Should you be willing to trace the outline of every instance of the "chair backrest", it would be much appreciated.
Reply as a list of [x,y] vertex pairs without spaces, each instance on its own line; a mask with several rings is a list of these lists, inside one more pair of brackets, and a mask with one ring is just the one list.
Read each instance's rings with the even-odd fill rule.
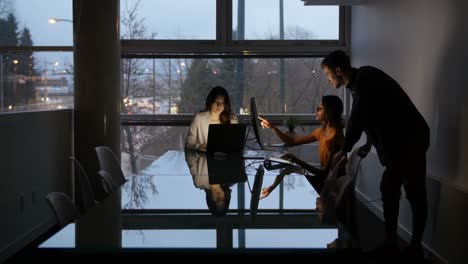
[[57,221],[60,226],[63,227],[70,223],[74,222],[79,216],[79,213],[77,208],[73,202],[71,198],[64,193],[60,192],[52,192],[46,196],[47,201],[52,208],[56,216]]
[[347,212],[344,214],[350,214],[350,211],[352,211],[353,201],[355,196],[354,191],[358,172],[359,172],[361,160],[362,158],[357,154],[359,149],[355,149],[349,156],[348,160],[346,164],[346,175],[341,177],[337,179],[338,188],[337,192],[336,203],[337,212],[342,211]]
[[333,180],[337,178],[339,172],[341,167],[343,166],[344,162],[346,162],[346,158],[344,157],[340,159],[328,173],[327,178],[327,180]]
[[362,159],[358,154],[358,152],[359,148],[357,148],[353,150],[349,156],[346,166],[346,174],[352,178],[355,181],[360,168],[360,164]]
[[78,160],[74,157],[70,157],[74,164],[75,172],[75,181],[76,185],[75,192],[75,202],[78,209],[79,209],[80,213],[84,213],[88,209],[96,204],[95,196],[89,179],[84,169]]
[[113,151],[109,147],[105,146],[99,146],[95,148],[99,163],[100,169],[105,171],[110,174],[115,184],[119,187],[123,185],[126,181],[120,166],[120,163]]
[[103,186],[104,190],[107,194],[111,194],[112,193],[117,189],[119,188],[112,178],[112,176],[107,172],[103,170],[98,171],[98,175],[100,179]]

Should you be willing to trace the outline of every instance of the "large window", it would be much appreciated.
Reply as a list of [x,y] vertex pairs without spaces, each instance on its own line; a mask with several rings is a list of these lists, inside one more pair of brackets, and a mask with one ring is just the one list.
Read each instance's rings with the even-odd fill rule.
[[70,52],[4,52],[0,54],[0,112],[37,111],[73,108],[73,69]]
[[251,40],[339,40],[339,6],[304,6],[303,1],[287,0],[233,0],[233,38],[240,40],[244,39]]
[[0,0],[0,112],[32,111],[51,110],[69,108],[73,108],[73,55],[71,46],[73,42],[72,23],[72,1],[54,0],[35,1],[21,0]]
[[[216,0],[180,0],[176,1],[158,0],[121,0],[121,35],[122,39],[155,39],[159,40],[190,39],[197,39],[212,40],[216,39]],[[146,34],[132,30],[143,24]]]
[[228,91],[236,114],[248,114],[250,97],[255,97],[257,101],[257,107],[262,114],[313,114],[323,94],[340,94],[344,92],[330,88],[325,77],[322,73],[320,66],[322,58],[253,58],[249,59],[229,58],[176,58],[174,59],[122,59],[122,113],[127,114],[192,114],[201,110],[204,106],[207,95],[212,87],[219,85],[225,87]]
[[325,54],[337,48],[347,48],[347,19],[348,9],[337,5],[325,6],[304,6],[303,1],[295,0],[225,0],[179,1],[175,2],[159,0],[121,0],[121,23],[122,51],[125,56],[148,54],[176,53],[197,54],[235,54],[244,56],[264,54],[283,56],[288,54],[316,56]]
[[41,1],[21,0],[0,0],[0,47],[5,46],[13,47],[18,46],[73,46],[72,0],[45,0]]
[[[250,97],[256,97],[258,112],[280,126],[290,116],[294,116],[302,121],[303,128],[297,133],[308,133],[315,125],[315,108],[324,94],[335,94],[345,99],[344,91],[330,88],[320,66],[323,56],[336,49],[347,49],[347,20],[348,8],[338,6],[304,6],[303,1],[289,0],[221,0],[185,1],[121,0],[121,23],[122,51],[121,70],[122,149],[123,164],[129,174],[136,174],[150,159],[155,159],[169,149],[179,149],[183,144],[187,129],[194,114],[203,108],[206,96],[211,88],[218,85],[225,87],[231,96],[232,107],[243,123],[248,121]],[[276,136],[269,132],[264,134],[267,145],[277,143]],[[191,12],[179,10],[182,6]]]
[[[190,80],[194,66],[205,63],[210,72],[206,71],[206,76],[200,76],[207,84],[197,93],[202,97],[208,88],[216,84],[226,86],[232,94],[235,110],[240,114],[250,96],[261,96],[266,90],[269,97],[264,99],[263,111],[270,113],[309,113],[316,101],[310,99],[323,92],[317,73],[318,58],[337,48],[347,49],[347,8],[337,6],[304,6],[302,1],[290,0],[215,0],[190,1],[143,0],[120,0],[120,29],[122,41],[122,57],[129,61],[139,59],[143,61],[135,72],[123,73],[124,78],[134,77],[135,81],[122,81],[122,100],[137,98],[140,108],[124,112],[151,114],[193,112],[198,106],[199,101],[194,101],[192,107],[183,102],[187,87],[181,86],[183,81],[192,85],[195,80]],[[73,40],[72,1],[54,0],[35,1],[21,0],[0,0],[0,35],[2,106],[0,111],[31,110],[44,109],[31,105],[41,101],[44,93],[62,93],[65,86],[71,87],[73,76],[65,77],[68,83],[44,88],[57,81],[49,80],[59,69],[68,74],[73,67]],[[28,76],[37,83],[31,85],[40,87],[19,92],[19,85],[23,85]],[[31,57],[27,63],[24,59],[17,60],[21,65],[12,66],[19,57]],[[136,90],[131,85],[140,81],[146,81]],[[72,104],[64,104],[60,107],[70,107]],[[155,67],[151,58],[156,58]],[[195,87],[202,87],[201,82]]]

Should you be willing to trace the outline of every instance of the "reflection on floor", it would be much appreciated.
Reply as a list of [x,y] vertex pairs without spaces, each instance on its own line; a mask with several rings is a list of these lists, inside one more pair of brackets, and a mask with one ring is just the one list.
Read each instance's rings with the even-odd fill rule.
[[[166,255],[174,257],[191,255],[210,254],[308,255],[310,261],[323,260],[328,261],[343,260],[349,263],[394,263],[400,261],[416,263],[439,263],[435,260],[409,259],[396,251],[371,251],[383,242],[384,228],[382,221],[355,197],[353,178],[345,176],[326,181],[310,176],[305,177],[294,170],[262,170],[263,166],[255,161],[246,161],[233,157],[226,157],[221,160],[211,160],[199,153],[191,155],[182,151],[168,151],[123,185],[120,189],[101,203],[118,201],[110,218],[101,212],[110,207],[97,205],[81,215],[76,226],[72,224],[39,239],[11,259],[11,263],[20,263],[37,259],[55,261],[70,259],[86,260],[104,256],[109,260],[136,259]],[[259,203],[263,188],[273,183],[278,175],[285,172],[292,173],[277,190]],[[98,236],[99,232],[119,238],[108,243],[107,236]],[[115,224],[110,232],[102,232],[110,222]],[[236,172],[228,179],[217,177],[228,175],[225,171]],[[109,244],[119,248],[109,250]],[[83,237],[88,238],[87,243],[83,243]],[[317,179],[323,183],[316,186]],[[212,210],[215,206],[223,210]],[[285,186],[292,186],[287,191]],[[401,248],[406,244],[401,241]]]
[[[43,261],[47,261],[86,260],[94,259],[98,257],[104,257],[109,260],[135,260],[165,256],[178,257],[185,257],[191,255],[196,256],[200,256],[204,254],[229,254],[235,256],[254,255],[263,256],[286,256],[293,253],[296,256],[303,255],[308,257],[310,261],[332,261],[343,260],[349,263],[387,263],[394,263],[397,261],[404,261],[400,255],[384,256],[378,255],[376,256],[366,252],[374,248],[383,239],[383,223],[364,205],[358,201],[355,206],[356,220],[356,230],[350,230],[339,224],[337,232],[339,238],[334,245],[336,248],[329,249],[323,248],[281,248],[273,246],[269,248],[249,247],[241,248],[235,238],[231,249],[227,249],[219,246],[214,248],[210,246],[197,248],[190,247],[168,248],[152,248],[136,247],[127,246],[117,251],[107,252],[81,251],[78,253],[73,249],[73,245],[68,249],[63,247],[59,249],[50,248],[37,250],[34,245],[24,250],[9,260],[9,263],[22,263],[40,258]],[[295,219],[291,224],[298,225],[311,219],[305,214]],[[123,230],[129,234],[133,232],[138,232],[139,228],[145,227],[145,221],[141,221],[140,226],[135,226],[135,230]],[[435,260],[421,259],[419,263],[439,263]],[[241,229],[235,229],[231,236],[236,237]],[[263,225],[262,216],[259,211],[259,226]],[[255,229],[259,236],[262,236],[262,229]],[[329,242],[333,242],[333,237],[326,237]],[[357,235],[359,241],[352,234]],[[224,221],[225,224],[230,221]],[[402,241],[402,245],[406,244]]]

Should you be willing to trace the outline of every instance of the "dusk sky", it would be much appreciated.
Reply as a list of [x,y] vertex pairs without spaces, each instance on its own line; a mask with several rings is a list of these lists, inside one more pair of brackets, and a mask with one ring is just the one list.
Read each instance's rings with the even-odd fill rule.
[[[138,10],[139,17],[144,18],[147,29],[146,38],[152,33],[157,33],[157,39],[215,39],[216,33],[216,0],[180,0],[176,1],[158,0],[141,0]],[[61,22],[54,24],[47,23],[49,18],[72,19],[72,0],[14,0],[15,14],[19,23],[18,28],[28,27],[32,34],[34,45],[41,46],[73,46],[72,22]],[[304,6],[302,0],[284,0],[284,26],[286,34],[297,28],[303,29],[310,33],[313,39],[338,39],[338,6]],[[245,0],[245,39],[266,39],[270,36],[279,37],[279,0]],[[68,68],[64,65],[72,65],[73,57],[71,52],[52,53],[38,52],[35,55],[38,67],[43,69],[45,61],[50,65],[59,61],[58,70]],[[120,0],[121,19],[126,9],[133,7],[137,0]],[[233,0],[233,27],[237,28],[237,10],[238,0]],[[125,34],[126,28],[121,26],[121,34]]]
[[[155,32],[158,38],[167,39],[181,38],[210,39],[215,38],[215,6],[216,0],[180,0],[176,1],[156,0],[142,0],[139,6],[138,13],[143,18],[148,29],[148,33]],[[26,26],[30,29],[33,36],[34,44],[39,46],[72,45],[72,23],[62,22],[50,25],[47,20],[52,17],[66,19],[72,19],[72,0],[14,0],[16,13],[20,28]],[[284,16],[285,30],[298,26],[312,33],[315,39],[336,39],[338,35],[338,7],[320,6],[316,7],[304,6],[301,0],[284,0]],[[246,38],[267,38],[270,34],[277,35],[279,31],[279,0],[246,0]],[[121,11],[134,5],[135,0],[121,0]],[[233,1],[234,14],[237,14],[237,0]],[[237,16],[233,15],[233,21],[234,28],[237,23]],[[121,28],[123,34],[126,28]]]

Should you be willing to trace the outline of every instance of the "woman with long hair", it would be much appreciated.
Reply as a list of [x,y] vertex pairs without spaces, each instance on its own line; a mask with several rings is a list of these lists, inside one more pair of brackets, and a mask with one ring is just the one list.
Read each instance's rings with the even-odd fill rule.
[[[332,166],[331,162],[334,154],[340,150],[344,141],[343,127],[342,122],[343,104],[341,100],[338,96],[330,95],[322,97],[321,103],[316,109],[316,119],[321,122],[321,126],[313,131],[309,134],[303,136],[291,137],[281,131],[264,118],[259,117],[262,126],[268,128],[272,129],[275,133],[284,143],[290,147],[318,141],[318,154],[320,163],[320,167],[314,166],[306,162],[291,154],[286,154],[281,158],[289,159],[305,170],[315,175],[314,177],[306,177],[319,194],[320,193],[326,177]],[[277,186],[283,179],[287,172],[292,172],[286,168],[281,174],[277,176],[273,184],[268,187],[263,189],[261,199],[267,197]]]
[[206,151],[208,136],[208,129],[210,124],[234,124],[238,123],[238,118],[232,113],[230,98],[226,89],[220,86],[216,86],[211,90],[206,99],[205,107],[201,112],[197,113],[192,121],[191,125],[186,138],[185,145],[186,149]]

